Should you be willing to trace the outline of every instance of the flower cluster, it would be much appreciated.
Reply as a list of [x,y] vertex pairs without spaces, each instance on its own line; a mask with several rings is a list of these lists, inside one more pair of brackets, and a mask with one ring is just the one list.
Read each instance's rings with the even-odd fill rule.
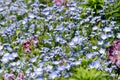
[[54,0],[54,3],[58,6],[63,6],[61,5],[67,6],[67,0]]
[[32,41],[34,45],[34,47],[38,47],[37,46],[39,39],[36,37],[32,37],[32,39],[30,40],[25,41],[24,45],[24,49],[26,53],[31,53],[31,49],[32,51],[31,47]]
[[[55,3],[53,5],[49,6],[46,4],[42,4],[42,0],[3,0],[1,1],[0,2],[0,34],[0,63],[1,61],[0,70],[0,78],[1,80],[1,75],[6,75],[6,74],[14,79],[15,79],[18,74],[17,73],[23,72],[24,74],[24,78],[30,80],[53,80],[57,78],[64,77],[64,78],[68,77],[73,74],[72,73],[71,69],[74,68],[78,67],[80,64],[82,67],[84,60],[92,61],[85,65],[90,69],[94,68],[102,70],[108,70],[108,66],[106,69],[104,62],[106,61],[106,53],[105,55],[106,48],[110,46],[112,41],[116,38],[120,40],[119,31],[119,26],[115,24],[117,23],[114,21],[102,19],[102,14],[105,14],[104,10],[100,10],[100,11],[99,15],[95,15],[96,13],[90,8],[83,9],[85,8],[78,5],[83,4],[74,0],[69,0],[68,4],[66,0],[54,0]],[[115,41],[114,44],[109,50],[109,59],[119,67],[119,45],[119,41]],[[11,71],[16,72],[16,74],[12,73],[8,73]],[[5,79],[9,79],[6,76]],[[67,6],[67,8],[64,7]],[[106,64],[108,63],[107,61]]]
[[25,80],[24,74],[23,73],[19,73],[15,79],[15,77],[14,73],[12,71],[9,73],[4,74],[3,78],[4,76],[4,80]]
[[117,40],[113,42],[114,44],[108,48],[108,54],[109,52],[108,56],[108,60],[111,60],[116,66],[120,68],[120,41],[118,40]]

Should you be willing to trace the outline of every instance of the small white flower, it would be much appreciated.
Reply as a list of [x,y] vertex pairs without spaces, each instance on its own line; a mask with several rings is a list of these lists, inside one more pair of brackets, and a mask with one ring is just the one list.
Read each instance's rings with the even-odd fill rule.
[[120,40],[120,33],[117,33],[117,38],[119,38]]
[[88,22],[91,20],[88,18],[83,21]]
[[0,56],[1,56],[5,53],[3,51],[0,51]]
[[5,70],[1,69],[0,69],[0,74]]
[[4,63],[6,63],[10,60],[6,57],[2,57],[1,61]]
[[14,60],[15,59],[11,54],[8,56],[9,60]]
[[75,46],[74,42],[72,42],[68,43],[69,46],[75,48]]
[[48,70],[52,70],[53,66],[49,65],[47,67]]
[[102,48],[98,51],[102,54],[105,54],[105,49]]
[[48,76],[52,79],[55,79],[57,76],[58,75],[54,72],[53,72]]
[[16,62],[9,63],[13,66],[17,65],[16,64]]
[[57,26],[55,30],[62,31],[64,30],[64,26],[60,26],[62,25],[58,26]]
[[92,62],[89,66],[90,69],[95,68],[97,69],[101,67],[99,66],[101,66],[99,61],[96,61]]
[[84,39],[84,38],[79,36],[75,36],[72,40],[73,43],[78,44],[80,45]]
[[20,60],[19,62],[18,60],[16,63],[17,66],[21,64]]
[[94,26],[92,29],[93,31],[99,29],[98,26]]
[[1,46],[0,44],[0,50],[4,49],[3,48],[2,44]]
[[58,65],[59,63],[60,65],[60,61],[53,61],[52,64]]
[[108,35],[106,34],[102,34],[101,37],[103,40],[107,39],[108,37]]
[[36,62],[37,58],[38,57],[35,57],[30,60],[32,62]]
[[77,9],[75,7],[72,7],[68,8],[72,11]]
[[56,68],[60,71],[66,70],[65,69],[65,67],[63,66],[58,66],[58,68]]
[[64,67],[68,70],[70,70],[70,66],[71,68],[70,64],[68,64]]
[[44,69],[40,68],[37,68],[36,71],[38,72],[40,72]]
[[77,66],[81,64],[81,60],[77,61],[76,61],[72,63],[72,64]]
[[112,72],[112,68],[105,68],[105,72],[106,71],[111,73]]
[[92,46],[92,49],[97,49],[97,46]]
[[19,54],[15,53],[10,54],[15,58],[19,56],[17,55]]
[[62,39],[62,37],[61,36],[57,36],[56,38],[56,42],[60,42]]
[[92,52],[88,54],[86,54],[86,58],[90,58],[89,59],[99,54],[98,52]]
[[102,45],[103,43],[103,41],[98,41],[98,45]]
[[106,27],[102,30],[106,32],[111,32],[112,28],[108,27]]
[[36,16],[33,14],[29,14],[30,19],[31,18],[34,18]]

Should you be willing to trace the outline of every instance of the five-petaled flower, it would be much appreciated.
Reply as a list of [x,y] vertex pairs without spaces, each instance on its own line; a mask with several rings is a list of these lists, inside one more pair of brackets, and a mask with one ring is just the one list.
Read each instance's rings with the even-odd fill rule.
[[114,44],[108,48],[108,54],[109,52],[108,56],[108,60],[112,61],[116,66],[120,68],[120,40],[116,40],[113,42]]

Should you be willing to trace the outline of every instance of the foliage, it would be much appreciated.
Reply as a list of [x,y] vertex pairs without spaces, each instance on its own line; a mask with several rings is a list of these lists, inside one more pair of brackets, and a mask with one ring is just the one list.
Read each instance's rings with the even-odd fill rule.
[[114,3],[108,4],[108,6],[105,10],[105,17],[108,19],[112,19],[118,22],[119,24],[120,22],[120,0],[116,0]]
[[[21,72],[25,73],[25,77],[29,80],[33,79],[34,80],[44,80],[48,79],[53,80],[72,80],[70,79],[77,80],[105,80],[110,78],[114,72],[110,71],[108,75],[105,71],[109,68],[112,70],[114,70],[113,66],[108,66],[106,54],[106,49],[111,45],[114,40],[120,39],[120,34],[119,25],[116,25],[116,22],[111,19],[108,19],[108,17],[112,15],[106,15],[106,19],[103,20],[102,13],[99,13],[101,10],[104,14],[104,10],[103,8],[107,6],[105,6],[103,0],[88,0],[86,4],[81,3],[84,0],[79,0],[79,2],[74,0],[69,0],[67,7],[63,6],[52,6],[55,4],[50,0],[11,0],[7,0],[11,2],[4,2],[4,4],[1,2],[3,6],[0,9],[0,64],[0,76],[10,72],[10,71],[14,71],[16,76]],[[118,79],[118,72],[115,73],[115,77],[116,76],[114,80]],[[8,3],[10,8],[5,7]]]
[[84,68],[80,66],[81,67],[75,68],[74,67],[73,72],[71,76],[67,79],[65,80],[106,80],[106,79],[110,80],[110,78],[109,74],[103,71],[98,70],[94,69],[89,70],[88,68]]
[[81,4],[81,6],[83,6],[85,8],[92,8],[94,12],[97,12],[94,14],[98,14],[100,9],[102,9],[104,5],[104,0],[87,0],[85,4]]

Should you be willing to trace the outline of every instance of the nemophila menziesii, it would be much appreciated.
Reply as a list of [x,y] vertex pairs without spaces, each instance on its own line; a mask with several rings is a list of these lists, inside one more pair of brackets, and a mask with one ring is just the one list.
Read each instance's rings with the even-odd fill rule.
[[120,68],[120,40],[116,40],[113,42],[113,46],[112,44],[108,49],[108,60],[112,61],[116,66]]

